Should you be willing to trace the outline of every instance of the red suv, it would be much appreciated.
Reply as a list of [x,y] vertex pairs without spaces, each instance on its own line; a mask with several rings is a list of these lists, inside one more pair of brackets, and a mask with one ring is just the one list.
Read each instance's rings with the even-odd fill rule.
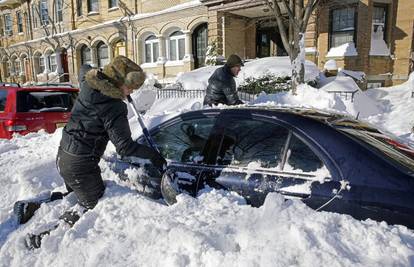
[[49,133],[53,133],[57,128],[65,125],[69,119],[71,110],[79,91],[79,90],[69,85],[55,85],[39,86],[21,87],[17,84],[10,84],[0,83],[0,138],[12,139],[13,133],[18,133],[24,135],[30,132],[35,132],[41,129],[45,129]]

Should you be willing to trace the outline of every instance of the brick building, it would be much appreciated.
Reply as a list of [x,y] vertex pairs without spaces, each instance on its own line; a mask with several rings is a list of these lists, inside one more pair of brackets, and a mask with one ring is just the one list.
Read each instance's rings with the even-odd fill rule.
[[[216,43],[220,54],[226,57],[234,52],[246,58],[286,55],[272,14],[261,0],[201,0],[197,1],[179,0],[86,0],[2,0],[0,4],[0,70],[1,80],[18,82],[33,81],[66,81],[77,82],[77,73],[81,64],[88,63],[101,67],[113,57],[120,54],[128,56],[138,63],[148,72],[156,74],[159,79],[172,77],[179,73],[203,66],[207,44]],[[306,35],[306,46],[307,58],[313,61],[322,69],[327,60],[335,59],[341,68],[365,72],[369,87],[397,84],[406,80],[413,69],[414,45],[414,2],[410,0],[344,0],[339,2],[327,1],[316,10],[309,23]]]

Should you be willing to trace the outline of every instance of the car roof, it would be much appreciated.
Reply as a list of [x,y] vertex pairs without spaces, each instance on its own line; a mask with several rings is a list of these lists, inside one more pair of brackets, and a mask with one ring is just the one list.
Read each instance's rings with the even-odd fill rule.
[[65,86],[49,85],[44,85],[46,86],[41,85],[37,85],[20,87],[20,85],[16,84],[8,84],[0,83],[0,89],[5,89],[19,91],[45,91],[43,92],[52,91],[60,91],[73,92],[77,92],[80,90],[70,85]]
[[[330,111],[321,110],[314,108],[283,106],[254,105],[241,105],[239,106],[225,106],[217,108],[213,108],[210,110],[238,110],[265,111],[294,114],[304,117],[313,119],[321,122],[335,128],[340,128],[344,127],[379,133],[379,129],[373,125],[369,123],[361,121],[346,114]],[[208,109],[204,109],[207,111]]]

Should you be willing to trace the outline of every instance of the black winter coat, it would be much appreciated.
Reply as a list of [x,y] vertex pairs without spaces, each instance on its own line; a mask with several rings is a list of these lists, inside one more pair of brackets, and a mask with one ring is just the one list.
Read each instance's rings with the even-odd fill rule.
[[225,65],[215,70],[215,71],[209,79],[208,82],[208,86],[206,91],[206,95],[204,99],[204,105],[211,105],[220,104],[233,105],[244,104],[239,98],[237,94],[236,85],[235,81],[230,69],[227,65]]
[[156,152],[147,146],[141,145],[133,141],[131,137],[131,133],[127,117],[128,110],[126,104],[122,101],[122,92],[103,77],[100,72],[91,68],[88,64],[81,67],[79,78],[80,86],[81,90],[72,110],[71,117],[67,124],[64,128],[60,145],[61,149],[69,154],[80,156],[92,156],[101,157],[105,150],[109,139],[115,145],[117,153],[123,156],[134,156],[142,158],[152,159],[157,156]]

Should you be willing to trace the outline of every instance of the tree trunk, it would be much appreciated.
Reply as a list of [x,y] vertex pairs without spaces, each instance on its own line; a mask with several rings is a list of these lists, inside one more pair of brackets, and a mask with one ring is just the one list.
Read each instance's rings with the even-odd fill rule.
[[295,38],[293,48],[291,52],[290,59],[292,63],[292,81],[291,79],[292,93],[294,95],[296,95],[296,93],[298,85],[305,83],[305,77],[304,79],[305,69],[305,52],[304,37],[305,37],[304,33],[298,33],[300,34],[295,34]]

